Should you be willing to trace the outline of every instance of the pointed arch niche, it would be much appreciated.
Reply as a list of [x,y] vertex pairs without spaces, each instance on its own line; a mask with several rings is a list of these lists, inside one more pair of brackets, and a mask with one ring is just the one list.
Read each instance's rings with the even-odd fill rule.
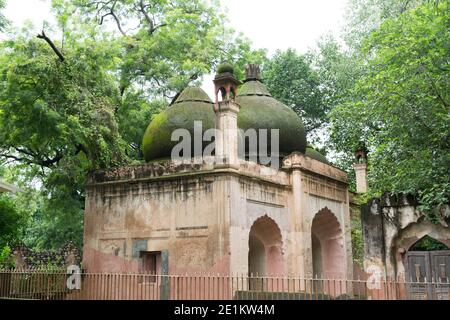
[[266,215],[257,219],[252,226],[249,233],[249,241],[248,264],[249,276],[250,274],[262,276],[267,275],[280,275],[284,273],[284,264],[282,248],[282,238],[281,231],[276,222]]
[[346,262],[346,257],[344,247],[344,239],[341,227],[336,217],[328,208],[324,208],[315,215],[313,220],[311,230],[313,270],[313,276],[321,278],[345,278]]

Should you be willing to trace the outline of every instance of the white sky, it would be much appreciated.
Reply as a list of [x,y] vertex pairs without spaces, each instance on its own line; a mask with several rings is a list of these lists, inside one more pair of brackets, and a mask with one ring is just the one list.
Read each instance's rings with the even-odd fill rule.
[[[238,31],[243,32],[253,43],[255,48],[267,48],[271,54],[277,49],[295,48],[300,52],[304,52],[313,45],[320,36],[330,31],[337,34],[341,25],[346,0],[225,0],[221,0],[222,5],[227,8],[231,27]],[[55,21],[50,12],[50,0],[7,0],[7,6],[4,13],[8,19],[12,21],[15,26],[19,27],[27,20],[31,20],[37,28],[41,28],[44,20],[51,22]]]
[[[319,38],[327,32],[331,32],[337,35],[341,27],[346,0],[221,0],[222,5],[227,8],[231,27],[237,31],[241,32],[251,40],[255,48],[267,48],[272,55],[277,49],[284,50],[291,47],[302,53],[306,52],[308,48],[313,46]],[[51,0],[7,0],[7,6],[3,14],[12,22],[14,26],[19,27],[27,20],[32,21],[37,31],[41,29],[44,21],[51,23],[55,21],[50,12]],[[213,90],[211,81],[213,76],[205,76],[203,87],[209,95]]]

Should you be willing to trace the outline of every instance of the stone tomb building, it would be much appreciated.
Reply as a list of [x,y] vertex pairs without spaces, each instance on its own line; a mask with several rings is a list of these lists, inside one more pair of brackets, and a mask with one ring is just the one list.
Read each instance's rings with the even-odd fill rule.
[[[258,66],[252,65],[247,68],[247,76],[243,84],[235,79],[232,68],[221,70],[215,80],[217,100],[213,103],[202,89],[188,86],[178,97],[172,105],[151,121],[143,139],[143,151],[147,164],[96,171],[89,177],[86,200],[83,267],[92,272],[154,272],[164,274],[202,273],[312,276],[316,275],[337,278],[352,278],[352,263],[349,216],[349,196],[346,173],[330,164],[321,154],[307,147],[306,135],[301,120],[294,111],[273,98],[261,80]],[[179,141],[171,141],[171,133],[178,128],[184,128],[194,134],[194,121],[202,121],[203,130],[216,127],[223,132],[216,139],[215,159],[223,162],[201,161],[175,162],[170,159],[172,149]],[[279,151],[271,155],[280,158],[280,165],[275,168],[250,160],[248,147],[245,156],[238,155],[238,129],[279,129]]]

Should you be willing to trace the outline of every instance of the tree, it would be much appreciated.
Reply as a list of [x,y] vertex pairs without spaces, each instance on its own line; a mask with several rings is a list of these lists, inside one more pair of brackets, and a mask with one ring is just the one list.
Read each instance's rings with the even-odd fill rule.
[[0,32],[4,30],[8,23],[8,21],[5,16],[1,13],[2,9],[4,9],[6,5],[6,1],[4,0],[0,0]]
[[[239,35],[235,35],[233,30],[225,27],[226,20],[216,0],[207,4],[200,0],[149,1],[145,0],[111,0],[107,1],[85,0],[59,0],[53,3],[59,14],[61,24],[67,28],[76,17],[83,16],[85,21],[97,23],[103,27],[102,31],[115,30],[123,50],[119,70],[122,94],[136,85],[144,89],[146,94],[152,98],[165,97],[171,99],[188,84],[200,80],[203,75],[213,72],[216,65],[223,61],[228,61],[238,65],[242,64],[242,60],[248,52],[252,52],[248,44],[248,40]],[[265,54],[260,51],[255,51],[257,57]]]
[[448,44],[450,15],[446,3],[438,4],[426,4],[405,12],[396,17],[388,19],[364,41],[362,52],[367,62],[367,71],[356,83],[350,96],[331,112],[332,130],[332,139],[338,151],[346,152],[355,150],[363,140],[370,154],[369,183],[373,195],[378,195],[385,191],[396,193],[415,193],[426,211],[449,201],[450,186],[448,175],[450,146],[449,121],[449,90],[450,77],[448,59],[450,52]]
[[348,47],[357,53],[360,51],[362,42],[369,36],[372,31],[379,29],[380,25],[387,19],[396,17],[403,13],[416,7],[421,4],[428,2],[427,0],[349,0],[346,7],[345,18],[346,23],[343,30],[343,37]]
[[28,39],[19,35],[12,41],[1,42],[0,50],[0,157],[13,165],[22,169],[20,174],[38,182],[47,214],[51,212],[53,221],[60,221],[62,226],[73,220],[68,219],[62,220],[63,216],[81,217],[84,204],[84,186],[86,174],[90,170],[123,164],[128,161],[124,151],[125,143],[119,134],[114,112],[118,99],[118,92],[111,69],[112,62],[110,58],[114,47],[104,45],[100,47],[101,39],[86,39],[60,52],[64,59],[55,54],[55,49],[46,42],[51,40],[42,32],[41,38],[46,37],[46,41],[36,38]]
[[327,106],[323,105],[322,97],[318,75],[311,67],[310,62],[306,56],[298,54],[292,48],[284,52],[278,50],[275,54],[264,66],[264,79],[270,92],[274,97],[293,109],[303,120],[307,132],[310,133],[316,129],[320,128],[324,121],[327,111]]
[[13,201],[8,195],[4,194],[0,194],[0,251],[2,251],[5,246],[18,239],[21,230],[26,223],[26,218],[24,214],[18,210]]
[[189,84],[199,84],[203,75],[213,72],[216,65],[223,61],[228,61],[234,64],[238,76],[243,76],[245,63],[260,62],[265,58],[265,50],[252,50],[248,39],[226,27],[226,19],[215,0],[208,5],[199,0],[192,1],[182,0],[171,1],[123,0],[97,1],[93,0],[54,0],[53,5],[58,14],[60,27],[74,36],[85,37],[85,26],[91,26],[99,33],[113,33],[110,40],[121,49],[117,57],[115,74],[119,80],[118,87],[120,98],[116,111],[120,134],[129,142],[127,154],[136,160],[142,160],[140,147],[143,133],[153,115],[165,107]]

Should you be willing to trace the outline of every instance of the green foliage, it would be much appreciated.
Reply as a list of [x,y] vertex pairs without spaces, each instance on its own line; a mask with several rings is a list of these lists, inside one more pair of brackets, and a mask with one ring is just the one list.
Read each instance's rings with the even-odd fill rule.
[[329,114],[332,124],[332,139],[338,151],[349,153],[353,151],[360,142],[364,141],[369,151],[369,183],[372,195],[379,195],[385,191],[417,194],[424,209],[429,209],[449,201],[450,185],[448,181],[448,170],[450,166],[449,105],[450,98],[448,89],[450,78],[448,59],[450,48],[448,44],[450,16],[446,3],[421,5],[416,9],[407,11],[396,17],[388,19],[364,41],[362,54],[366,61],[365,72],[356,82],[351,94]]
[[348,46],[352,49],[359,51],[361,44],[367,36],[369,36],[372,31],[377,30],[386,19],[394,18],[407,11],[414,8],[423,3],[430,2],[429,0],[350,0],[347,2],[345,18],[346,23],[343,36]]
[[230,73],[234,73],[234,68],[231,64],[227,63],[221,63],[217,68],[217,74],[226,73],[226,72]]
[[[329,111],[344,100],[347,97],[355,82],[363,71],[363,66],[364,62],[356,55],[350,52],[345,51],[340,43],[332,35],[324,35],[317,43],[317,47],[309,51],[308,57],[311,62],[312,67],[316,72],[320,84],[321,102],[325,111]],[[327,123],[328,119],[326,118],[321,120]]]
[[9,246],[5,246],[2,248],[0,248],[0,268],[2,268],[9,269],[14,267],[14,264],[12,258],[11,260],[11,256],[12,252],[10,247]]
[[426,251],[445,250],[449,250],[449,248],[444,244],[432,238],[427,235],[414,244],[409,250],[410,251]]
[[24,213],[20,212],[14,203],[12,199],[5,194],[0,193],[0,249],[2,249],[9,244],[17,240],[24,225],[26,225],[27,219]]
[[5,16],[1,13],[2,9],[4,9],[6,5],[6,1],[4,0],[0,0],[0,32],[4,30],[4,28],[8,25],[8,21]]
[[127,92],[122,99],[121,105],[117,112],[117,119],[119,127],[119,133],[128,144],[129,146],[126,151],[128,156],[133,160],[138,161],[143,158],[142,151],[142,138],[147,127],[150,121],[163,110],[167,107],[168,102],[162,99],[149,102],[147,102],[142,91]]
[[359,214],[358,215],[352,216],[351,219],[351,232],[352,252],[352,256],[354,261],[359,264],[359,266],[363,267],[364,255],[364,240],[363,238],[361,222]]
[[61,25],[72,26],[77,19],[87,23],[101,24],[103,32],[112,29],[122,49],[121,61],[119,66],[120,74],[121,92],[137,84],[143,88],[150,97],[173,97],[191,82],[198,82],[204,74],[212,73],[221,61],[229,61],[241,68],[248,54],[260,57],[261,51],[250,50],[249,41],[225,26],[226,19],[216,1],[212,1],[208,4],[200,0],[190,0],[158,1],[152,2],[137,0],[100,1],[90,0],[54,0],[53,4],[59,15]]
[[100,62],[109,58],[109,52],[96,50],[94,41],[86,41],[65,51],[65,62],[61,63],[46,43],[37,39],[27,39],[18,37],[15,41],[5,41],[0,45],[0,148],[4,157],[10,159],[51,168],[66,158],[77,158],[83,154],[90,162],[92,169],[123,163],[124,157],[121,151],[122,140],[118,134],[118,129],[113,117],[113,111],[117,96],[107,65]]
[[[14,41],[10,40],[4,41],[0,44],[0,157],[14,162],[17,169],[15,173],[25,179],[39,184],[39,194],[43,199],[39,209],[45,212],[40,220],[33,220],[32,231],[26,234],[31,237],[39,230],[40,238],[34,243],[39,247],[54,247],[73,236],[73,240],[81,245],[82,231],[82,212],[84,204],[84,188],[86,176],[89,170],[123,164],[128,161],[125,151],[126,144],[120,134],[114,113],[119,97],[114,76],[111,71],[111,58],[115,48],[102,43],[102,39],[86,39],[78,42],[68,39],[63,63],[45,42],[36,38],[32,39],[17,35]],[[38,222],[42,222],[39,228],[34,225]]]
[[305,126],[306,131],[309,132],[321,126],[328,110],[322,103],[320,85],[319,79],[317,73],[312,69],[311,64],[306,56],[298,54],[291,48],[284,52],[278,50],[275,54],[264,66],[264,80],[270,92],[274,97],[293,109],[302,119]]

